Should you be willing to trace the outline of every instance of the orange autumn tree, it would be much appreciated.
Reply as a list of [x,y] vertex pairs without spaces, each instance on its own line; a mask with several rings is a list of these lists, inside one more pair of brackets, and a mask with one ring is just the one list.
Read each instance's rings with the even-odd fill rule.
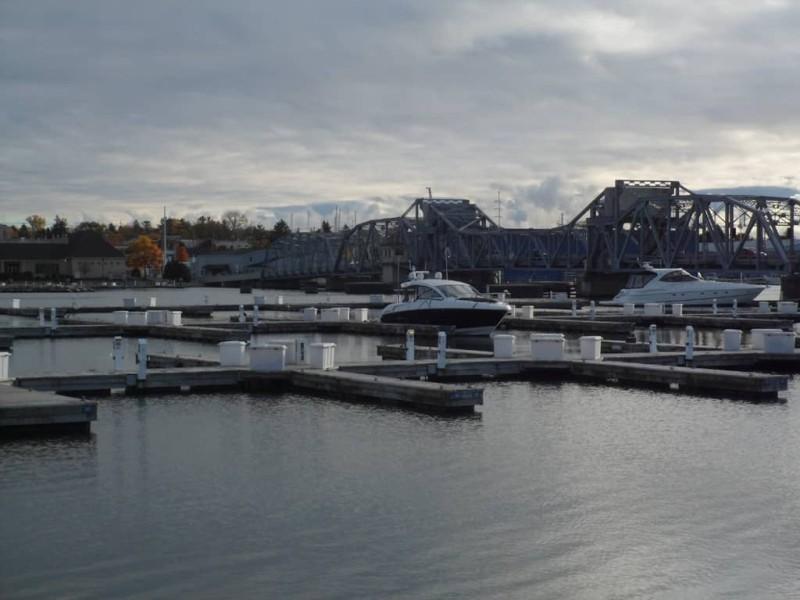
[[162,262],[162,251],[154,241],[145,235],[141,235],[130,243],[127,249],[127,265],[133,269],[138,269],[141,273],[146,269],[151,269],[160,270]]

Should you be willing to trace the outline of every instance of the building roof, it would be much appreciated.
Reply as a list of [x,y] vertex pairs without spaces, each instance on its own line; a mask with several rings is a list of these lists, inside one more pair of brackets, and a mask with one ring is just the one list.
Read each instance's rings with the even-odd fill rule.
[[0,242],[0,260],[65,260],[69,258],[124,258],[123,253],[116,249],[104,239],[101,235],[94,232],[87,231],[70,234],[68,241],[16,241]]
[[37,242],[16,241],[12,242],[0,242],[0,260],[64,260],[68,256],[67,252],[68,248],[67,244],[55,242]]
[[118,250],[107,241],[100,234],[90,231],[73,232],[69,237],[69,248],[68,252],[71,257],[82,258],[123,258],[123,253]]

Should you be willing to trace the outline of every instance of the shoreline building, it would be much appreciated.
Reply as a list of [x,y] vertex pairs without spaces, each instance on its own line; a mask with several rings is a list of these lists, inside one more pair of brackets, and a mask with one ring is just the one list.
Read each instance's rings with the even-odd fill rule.
[[124,254],[115,248],[96,232],[84,231],[70,234],[69,236],[50,239],[26,239],[0,242],[0,277],[6,279],[39,279],[62,278],[85,279],[125,279],[128,272]]

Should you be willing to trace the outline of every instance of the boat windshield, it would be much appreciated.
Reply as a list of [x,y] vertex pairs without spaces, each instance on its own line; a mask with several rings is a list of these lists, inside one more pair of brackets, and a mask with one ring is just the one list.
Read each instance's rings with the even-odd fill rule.
[[635,289],[644,287],[648,283],[655,278],[656,275],[653,273],[638,273],[636,274],[631,274],[625,287],[628,289]]
[[670,283],[694,281],[698,279],[693,276],[684,270],[678,270],[665,274],[661,279],[661,281]]
[[461,283],[454,283],[452,284],[444,284],[437,287],[437,288],[445,297],[466,298],[480,297],[480,293],[473,287],[467,284]]

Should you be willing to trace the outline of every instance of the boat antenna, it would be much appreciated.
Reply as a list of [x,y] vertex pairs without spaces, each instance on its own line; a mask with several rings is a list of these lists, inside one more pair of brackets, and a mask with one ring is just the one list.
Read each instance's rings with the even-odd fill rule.
[[428,195],[429,199],[432,199],[432,188],[430,187],[426,187],[427,191],[428,191]]

